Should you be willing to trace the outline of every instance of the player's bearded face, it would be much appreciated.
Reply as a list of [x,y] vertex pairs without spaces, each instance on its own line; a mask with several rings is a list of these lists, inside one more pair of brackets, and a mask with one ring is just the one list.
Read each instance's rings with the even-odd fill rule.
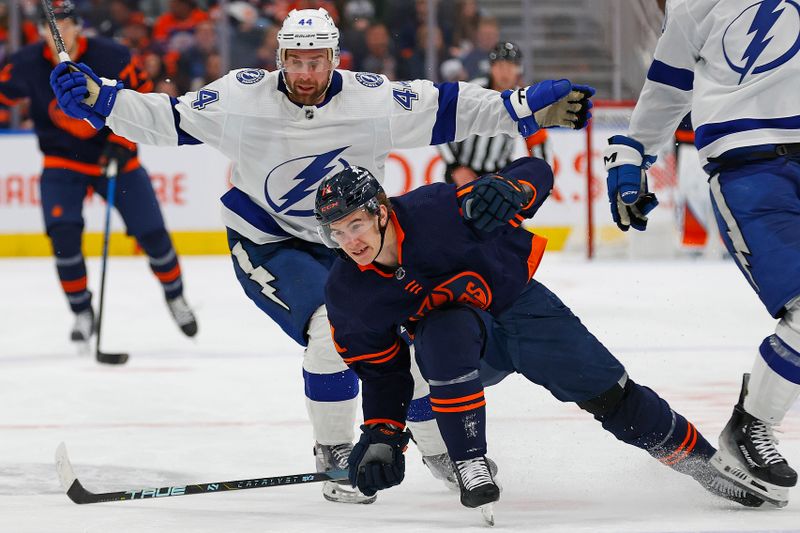
[[321,103],[324,99],[333,67],[330,59],[328,50],[288,50],[285,55],[283,68],[286,84],[289,91],[291,100],[302,105],[315,105]]

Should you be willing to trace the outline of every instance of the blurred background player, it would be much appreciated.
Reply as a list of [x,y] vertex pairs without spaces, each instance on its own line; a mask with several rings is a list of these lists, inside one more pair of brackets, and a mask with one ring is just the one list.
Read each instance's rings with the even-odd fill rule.
[[[57,66],[50,80],[67,114],[107,123],[114,131],[141,142],[164,145],[208,143],[235,162],[231,190],[221,198],[235,273],[248,297],[298,343],[306,348],[303,362],[306,402],[314,431],[316,459],[319,470],[346,468],[354,436],[358,378],[342,361],[333,345],[324,300],[324,284],[336,254],[321,243],[313,213],[314,193],[321,179],[348,165],[361,164],[383,171],[390,150],[426,146],[462,139],[471,134],[488,135],[532,132],[541,127],[557,126],[573,128],[587,120],[591,89],[573,85],[567,80],[545,82],[517,91],[493,92],[471,84],[444,83],[436,85],[426,80],[392,82],[378,74],[339,70],[339,31],[328,13],[322,8],[290,11],[278,33],[278,70],[269,73],[258,69],[235,70],[199,90],[174,99],[163,94],[145,95],[106,84],[96,106],[90,107],[82,102],[87,77],[100,81],[88,65],[77,65],[81,72],[70,72],[67,65]],[[453,478],[453,472],[429,405],[427,385],[420,377],[410,408],[409,422],[425,462],[437,478]],[[323,483],[324,498],[351,503],[369,503],[375,500],[339,483]]]
[[715,451],[695,427],[652,390],[631,380],[623,366],[554,294],[533,278],[543,254],[547,240],[520,227],[521,220],[532,217],[550,194],[554,178],[548,165],[540,159],[523,158],[462,188],[440,183],[422,187],[390,200],[370,171],[353,166],[324,181],[318,190],[315,211],[327,243],[348,255],[333,266],[325,290],[334,340],[342,358],[362,379],[364,419],[362,435],[350,458],[350,481],[367,494],[398,484],[403,480],[406,412],[413,386],[409,369],[411,352],[397,331],[406,331],[413,341],[414,356],[430,386],[432,407],[458,476],[462,505],[480,508],[500,498],[491,463],[487,458],[485,389],[515,372],[548,389],[559,401],[576,403],[619,440],[642,449],[666,465],[693,478],[712,493],[748,506],[760,506],[764,501],[723,479],[708,463]]
[[683,250],[710,258],[721,258],[725,253],[722,242],[718,237],[718,229],[707,187],[708,176],[701,165],[697,149],[694,144],[695,137],[691,122],[691,114],[687,114],[680,123],[675,134],[676,150],[676,168],[678,184],[678,194],[676,200],[676,219],[680,236],[680,244]]
[[[473,135],[462,141],[442,144],[437,147],[445,165],[445,181],[461,186],[484,174],[494,172],[505,166],[512,160],[514,150],[518,142],[518,137],[500,134],[492,137]],[[490,67],[488,76],[475,79],[473,83],[500,92],[520,87],[522,72],[522,53],[518,46],[511,42],[501,42],[495,46],[488,55]],[[544,159],[549,161],[550,151],[547,130],[543,128],[524,139],[530,155]]]
[[691,114],[700,161],[708,174],[714,212],[725,247],[772,317],[779,319],[775,333],[764,338],[750,373],[744,377],[738,404],[719,439],[720,449],[714,460],[718,470],[735,482],[754,489],[777,506],[787,505],[789,488],[796,485],[798,475],[778,451],[774,428],[780,424],[800,393],[800,177],[800,101],[790,96],[800,73],[800,37],[797,23],[800,9],[796,3],[770,0],[754,3],[748,0],[694,0],[675,4],[669,12],[628,131],[629,136],[613,135],[605,152],[609,197],[613,217],[620,229],[646,230],[648,214],[658,203],[648,190],[645,171],[688,110]]
[[[58,106],[48,82],[50,71],[59,60],[43,12],[39,27],[45,41],[24,47],[10,57],[0,72],[0,97],[9,102],[30,97],[30,113],[44,160],[40,183],[42,208],[47,235],[51,242],[59,279],[75,319],[71,335],[72,341],[88,341],[94,330],[94,315],[82,246],[83,219],[82,210],[84,199],[90,189],[105,197],[108,181],[102,176],[103,167],[110,158],[116,159],[120,169],[115,197],[115,206],[125,222],[127,229],[148,256],[150,267],[162,286],[170,313],[185,335],[194,336],[197,332],[197,322],[183,295],[183,283],[177,256],[168,234],[148,174],[138,161],[136,145],[104,128],[98,131],[86,122],[69,117]],[[118,79],[126,87],[146,93],[153,85],[131,59],[129,52],[120,45],[102,38],[88,38],[81,35],[81,23],[70,0],[52,2],[57,21],[68,52],[73,60],[90,62],[103,75]]]

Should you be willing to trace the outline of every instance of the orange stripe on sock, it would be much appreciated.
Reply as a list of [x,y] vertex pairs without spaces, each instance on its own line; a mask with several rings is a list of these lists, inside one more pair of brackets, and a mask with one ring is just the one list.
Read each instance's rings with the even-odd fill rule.
[[477,409],[486,405],[486,401],[482,399],[482,401],[474,403],[461,406],[451,407],[441,407],[434,405],[431,406],[433,412],[460,412]]
[[84,276],[80,278],[75,280],[62,280],[61,283],[63,290],[68,293],[73,293],[85,291],[87,287],[87,278],[88,277]]
[[176,265],[174,268],[166,272],[158,272],[154,271],[155,276],[163,283],[168,283],[176,280],[181,274],[180,265]]
[[663,464],[670,466],[676,464],[686,457],[690,451],[694,448],[697,440],[697,431],[691,423],[687,422],[687,433],[684,440],[678,448],[674,452],[667,456],[660,459]]
[[440,404],[451,404],[460,403],[473,400],[484,396],[484,392],[480,390],[480,392],[466,396],[461,397],[457,398],[446,399],[442,399],[430,397],[430,402]]

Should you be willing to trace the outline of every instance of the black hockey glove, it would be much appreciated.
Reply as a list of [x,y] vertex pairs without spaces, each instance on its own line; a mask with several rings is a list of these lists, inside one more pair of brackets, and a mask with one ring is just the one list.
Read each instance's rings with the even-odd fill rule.
[[463,215],[465,219],[471,222],[476,229],[484,231],[491,231],[506,224],[530,202],[532,195],[532,191],[515,180],[498,175],[485,175],[472,183],[472,190],[466,194],[463,203]]
[[385,489],[400,484],[404,478],[405,464],[404,452],[410,439],[410,433],[385,424],[379,424],[371,426],[361,425],[362,435],[349,456],[349,480],[352,486],[358,488],[365,496],[372,496],[379,490]]
[[135,156],[135,152],[120,144],[106,140],[106,143],[98,163],[104,170],[104,174],[109,161],[113,159],[117,160],[117,166],[119,173],[121,173],[130,160]]

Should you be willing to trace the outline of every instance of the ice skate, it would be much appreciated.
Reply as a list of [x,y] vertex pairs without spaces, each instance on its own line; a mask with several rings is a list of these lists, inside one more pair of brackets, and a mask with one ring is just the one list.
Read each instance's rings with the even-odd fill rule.
[[[350,443],[346,443],[334,445],[323,445],[316,443],[314,449],[317,471],[348,470],[348,458],[354,446]],[[366,496],[357,489],[350,486],[349,481],[345,480],[340,482],[327,481],[323,482],[323,496],[326,500],[334,502],[369,504],[376,501],[378,495]]]
[[198,330],[198,326],[193,312],[182,295],[167,300],[168,307],[173,318],[184,334],[189,337],[195,336]]
[[494,525],[493,503],[499,500],[500,489],[494,480],[488,460],[485,456],[477,458],[454,462],[455,470],[461,493],[461,504],[467,507],[480,509],[484,519],[489,525]]
[[458,491],[459,487],[452,461],[447,453],[442,454],[422,457],[423,463],[427,466],[434,478],[442,481],[449,490]]
[[686,467],[682,472],[687,474],[694,478],[700,485],[713,495],[735,502],[747,507],[761,507],[765,501],[764,498],[753,490],[742,486],[732,481],[718,471],[712,464],[713,459],[709,460],[698,458],[688,460]]
[[88,309],[75,314],[75,321],[71,333],[71,341],[79,343],[87,343],[96,329],[93,310],[90,306]]
[[732,416],[719,437],[719,450],[712,458],[712,465],[726,478],[745,488],[756,492],[769,502],[779,507],[785,506],[788,502],[788,489],[797,484],[797,474],[777,450],[776,446],[778,442],[773,432],[773,426],[752,416],[744,410],[743,406],[748,376],[746,375],[743,384],[739,402],[734,408]]

